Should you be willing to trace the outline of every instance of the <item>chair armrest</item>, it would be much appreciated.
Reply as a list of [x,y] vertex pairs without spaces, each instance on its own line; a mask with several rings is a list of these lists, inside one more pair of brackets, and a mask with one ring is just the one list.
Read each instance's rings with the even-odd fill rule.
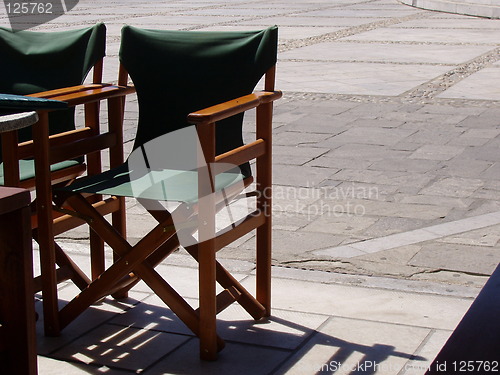
[[135,87],[131,86],[119,86],[103,83],[105,84],[96,84],[82,85],[65,88],[28,95],[33,97],[44,98],[62,101],[68,103],[68,106],[73,106],[108,99],[115,97],[125,96],[135,92]]
[[271,102],[280,98],[282,95],[282,91],[262,91],[254,93],[216,105],[192,113],[188,115],[188,122],[199,125],[204,124],[210,124],[224,119],[257,107],[262,104]]
[[47,99],[52,98],[58,96],[74,93],[90,89],[96,89],[108,86],[111,86],[111,84],[103,83],[101,84],[87,84],[68,87],[40,92],[35,93],[28,95],[32,97],[47,98]]

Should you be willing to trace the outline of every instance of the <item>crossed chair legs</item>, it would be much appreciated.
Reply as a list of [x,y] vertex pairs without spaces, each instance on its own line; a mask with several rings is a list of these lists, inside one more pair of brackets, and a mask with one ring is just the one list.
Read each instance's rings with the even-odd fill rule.
[[[158,225],[135,245],[131,246],[109,222],[82,196],[78,194],[62,192],[55,197],[56,203],[68,205],[77,212],[80,218],[85,218],[91,227],[113,250],[117,257],[114,263],[92,282],[75,298],[68,303],[60,312],[61,329],[66,326],[89,306],[107,295],[123,296],[139,279],[144,281],[163,301],[200,339],[200,355],[202,359],[215,360],[218,352],[224,347],[224,342],[216,333],[216,314],[236,301],[256,320],[269,315],[268,309],[240,284],[215,258],[216,251],[237,238],[229,231],[217,236],[208,253],[205,246],[202,250],[193,236],[198,227],[198,205],[181,204],[171,213],[165,210],[149,210],[153,217],[158,221]],[[165,258],[180,247],[179,236],[192,239],[192,245],[184,247],[187,251],[200,265],[200,306],[196,311],[172,288],[154,268]],[[260,226],[265,219],[263,214],[252,213],[238,225],[240,232],[248,232]],[[228,198],[238,195],[240,191],[228,192],[226,189],[225,194],[215,193],[216,211],[224,207]],[[214,291],[216,280],[224,290],[216,296],[201,292],[207,279],[213,285]],[[246,187],[252,182],[251,178],[245,183]],[[214,270],[213,275],[203,270]],[[175,226],[183,228],[177,231]],[[205,264],[209,258],[210,265]]]

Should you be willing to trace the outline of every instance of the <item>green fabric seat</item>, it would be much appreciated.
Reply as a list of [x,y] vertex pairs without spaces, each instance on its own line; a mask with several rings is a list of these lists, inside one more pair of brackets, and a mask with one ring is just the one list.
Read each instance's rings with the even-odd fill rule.
[[[35,168],[33,160],[20,160],[19,163],[20,180],[23,181],[35,177]],[[65,161],[51,165],[51,171],[55,171],[59,170],[80,164],[80,162],[76,160],[68,160],[70,161]],[[0,163],[0,185],[4,185],[4,172],[3,163]]]
[[[0,27],[0,94],[27,95],[44,91],[79,85],[83,83],[91,68],[105,55],[106,29],[103,23],[89,27],[75,30],[52,32],[13,31],[9,29]],[[49,133],[54,134],[75,129],[74,108],[52,111],[49,115]],[[31,140],[31,127],[19,130],[19,142]],[[6,113],[10,110],[2,108]],[[0,162],[2,156],[0,151]]]
[[[122,166],[99,175],[80,179],[63,190],[81,193],[98,193],[163,201],[168,200],[195,202],[198,198],[197,164],[196,157],[200,148],[194,126],[187,122],[187,114],[252,93],[256,85],[268,69],[276,64],[277,26],[260,31],[240,32],[212,32],[143,30],[126,25],[122,30],[120,61],[128,72],[136,88],[139,105],[138,126],[132,154]],[[240,114],[219,122],[216,127],[216,153],[220,154],[243,145],[242,128],[244,116]],[[214,187],[217,192],[252,175],[250,166],[246,163],[216,177]]]
[[[186,171],[170,169],[154,170],[135,176],[133,169],[129,168],[127,164],[123,164],[122,166],[105,172],[99,175],[80,179],[71,185],[71,189],[60,189],[63,190],[70,190],[77,193],[88,193],[103,194],[161,201],[175,201],[180,202],[193,203],[198,200],[198,171]],[[243,180],[243,175],[239,173],[222,173],[216,176],[215,183],[215,191],[219,192],[225,188]]]

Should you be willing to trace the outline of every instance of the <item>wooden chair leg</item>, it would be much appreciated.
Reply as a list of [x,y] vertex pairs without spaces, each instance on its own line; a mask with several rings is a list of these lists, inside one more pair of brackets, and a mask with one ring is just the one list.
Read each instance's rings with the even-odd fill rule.
[[257,294],[257,300],[264,306],[266,311],[265,316],[271,316],[271,235],[270,220],[270,221],[257,229],[257,253],[256,272]]
[[266,150],[265,154],[257,159],[257,188],[261,193],[257,201],[257,210],[265,215],[265,223],[257,229],[256,250],[257,254],[256,275],[257,300],[266,308],[266,316],[270,316],[271,312],[271,245],[272,223],[271,219],[272,205],[272,133],[272,103],[267,103],[260,105],[257,109],[257,138],[265,140]]
[[200,244],[199,261],[199,305],[200,327],[199,331],[200,345],[200,359],[212,361],[217,359],[217,349],[216,316],[217,312],[216,295],[216,272],[214,240],[210,239]]
[[[110,166],[115,167],[120,165],[124,162],[123,155],[123,125],[125,105],[125,97],[120,97],[116,98],[112,98],[107,100],[108,110],[108,122],[109,130],[111,131],[117,136],[116,145],[110,148]],[[127,238],[126,231],[126,214],[125,197],[118,197],[119,203],[119,210],[112,213],[112,220],[113,226],[120,235],[125,239]],[[131,283],[129,288],[122,288],[116,291],[112,295],[114,299],[124,299],[128,297],[128,290],[135,284]],[[125,77],[122,76],[118,78],[124,81],[124,86],[127,86],[127,76],[125,73]],[[113,252],[113,258],[115,262],[118,259],[116,254]],[[123,70],[120,67],[120,72]]]
[[[253,297],[251,293],[246,290],[217,260],[216,263],[216,281],[225,289],[230,289],[235,288],[239,295],[237,302],[257,321],[266,315],[266,309]],[[196,261],[199,261],[199,252],[198,245],[193,245],[184,248]]]
[[[112,224],[116,231],[125,239],[127,238],[126,231],[126,220],[125,201],[125,197],[119,197],[119,210],[112,213]],[[140,280],[135,280],[135,281],[128,283],[126,287],[123,287],[118,289],[112,293],[112,297],[118,300],[124,299],[128,298],[128,291]],[[118,259],[115,253],[113,253],[113,258],[115,262]]]
[[90,228],[90,248],[91,270],[91,276],[92,280],[96,279],[105,269],[105,264],[104,243],[100,237],[92,230]]
[[[98,235],[90,229],[90,247],[91,269],[91,278],[96,279],[105,269],[105,264],[104,243]],[[85,112],[84,111],[85,122],[85,126],[90,127],[94,136],[100,134],[100,120],[99,116],[100,112],[100,102],[94,102],[84,104]],[[89,175],[96,175],[102,172],[102,160],[100,151],[87,155],[87,170]],[[97,195],[93,197],[94,202],[102,200],[102,195]],[[99,74],[99,68],[93,73]]]
[[43,300],[44,322],[45,334],[49,336],[58,336],[60,333],[60,328],[58,314],[58,306],[56,264],[55,249],[53,229],[52,198],[49,162],[48,125],[48,115],[45,111],[39,114],[39,122],[33,128],[33,132],[35,155],[36,185],[37,202],[38,230]]

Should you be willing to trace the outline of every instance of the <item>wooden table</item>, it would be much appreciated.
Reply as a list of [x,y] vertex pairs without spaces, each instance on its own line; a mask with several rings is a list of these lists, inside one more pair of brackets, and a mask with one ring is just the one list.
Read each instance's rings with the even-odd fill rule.
[[[29,206],[31,199],[29,191],[20,188],[0,187],[0,357],[2,370],[7,374],[21,374],[32,375],[37,374],[37,362],[34,301],[33,288],[33,257],[32,253],[30,211]],[[39,119],[35,111],[6,116],[0,116],[0,132],[13,130],[31,125]]]
[[25,112],[12,114],[8,115],[4,115],[0,116],[0,133],[20,129],[32,125],[38,121],[38,116],[36,112],[33,111],[29,112]]

